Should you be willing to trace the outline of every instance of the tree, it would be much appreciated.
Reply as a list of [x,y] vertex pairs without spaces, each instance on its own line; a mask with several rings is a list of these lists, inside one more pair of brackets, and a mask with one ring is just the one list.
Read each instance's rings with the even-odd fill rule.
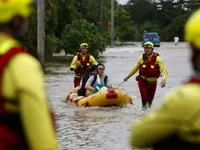
[[72,20],[76,19],[79,15],[79,13],[76,8],[76,4],[74,0],[57,0],[56,2],[57,8],[56,10],[57,14],[57,20],[59,23],[58,22],[57,27],[55,33],[58,38],[60,38],[63,31],[66,25],[67,24],[71,24],[72,22]]
[[79,18],[80,19],[86,19],[87,21],[96,25],[98,25],[99,20],[98,16],[99,12],[99,5],[97,1],[91,0],[76,0],[76,7],[79,13],[80,13]]
[[99,53],[103,52],[105,51],[106,43],[106,42],[99,32],[98,33],[97,27],[92,24],[88,23],[86,20],[80,19],[82,20],[76,20],[71,23],[73,24],[66,25],[66,26],[62,34],[59,48],[60,50],[64,49],[66,53],[71,54],[76,54],[79,49],[80,44],[85,42],[89,44],[89,53],[91,53],[94,57],[98,57]]
[[143,23],[140,27],[138,31],[138,33],[136,39],[140,41],[142,40],[142,37],[144,33],[144,31],[158,32],[159,36],[160,34],[160,30],[158,25],[151,23],[153,22],[147,21]]
[[115,14],[115,24],[116,28],[115,32],[117,37],[119,37],[119,40],[123,42],[130,41],[132,41],[134,38],[136,34],[136,30],[133,26],[133,23],[130,16],[128,12],[124,10],[120,11],[120,12]]
[[[58,41],[55,35],[55,31],[58,23],[57,20],[57,16],[55,12],[56,12],[56,0],[46,0],[45,3],[46,3],[45,12],[45,34],[44,32],[45,38],[45,52],[46,56],[45,56],[47,60],[51,57],[52,53],[52,52],[56,50],[57,42]],[[31,52],[33,55],[37,57],[37,12],[38,11],[34,10],[33,14],[30,18],[29,28],[27,33],[23,42]]]
[[182,15],[181,15],[173,19],[172,23],[168,26],[167,25],[168,37],[167,41],[168,40],[174,39],[173,38],[174,36],[178,36],[182,38],[183,38],[184,30],[183,32],[184,26],[185,24],[187,19],[185,18],[187,18],[185,14],[184,14]]
[[185,6],[187,10],[189,13],[190,14],[196,10],[200,8],[200,0],[185,0],[186,2],[185,1]]
[[52,53],[56,51],[58,43],[58,40],[55,34],[55,32],[57,28],[58,23],[57,14],[55,13],[57,10],[56,0],[46,0],[45,15],[45,59],[46,61],[50,61],[52,56]]
[[174,0],[160,0],[160,1],[157,6],[160,6],[158,10],[158,12],[156,16],[157,19],[159,24],[161,27],[165,27],[172,23],[172,20],[176,17],[180,15],[181,15],[182,11],[182,4],[178,1],[174,2]]
[[29,24],[28,32],[26,33],[25,37],[22,42],[23,42],[26,47],[31,51],[32,55],[36,57],[37,58],[38,58],[37,49],[37,20],[36,15],[37,17],[37,12],[35,9],[32,15],[29,19],[30,23]]
[[146,21],[154,22],[152,21],[154,21],[154,17],[156,13],[157,6],[155,2],[151,0],[129,0],[127,4],[126,6],[125,4],[125,9],[130,13],[131,17],[131,18],[136,25],[139,26],[145,22]]

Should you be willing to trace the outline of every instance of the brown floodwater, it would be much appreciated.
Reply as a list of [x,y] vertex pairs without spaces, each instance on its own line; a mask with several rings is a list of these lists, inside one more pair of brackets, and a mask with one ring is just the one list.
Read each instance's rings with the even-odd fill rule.
[[[155,52],[159,53],[168,71],[167,84],[165,88],[161,88],[160,85],[161,79],[158,80],[158,85],[152,109],[148,111],[141,110],[141,103],[139,91],[135,78],[136,74],[126,82],[122,84],[119,88],[129,94],[133,100],[133,104],[122,108],[101,108],[97,107],[93,108],[78,108],[74,106],[66,104],[64,101],[67,94],[71,89],[73,85],[73,73],[69,72],[69,63],[52,63],[47,65],[46,84],[49,100],[55,112],[58,128],[58,139],[62,150],[132,150],[128,142],[129,140],[130,130],[135,121],[136,121],[145,114],[159,106],[162,101],[163,96],[168,92],[175,88],[192,74],[190,66],[189,53],[188,48],[186,43],[181,43],[177,46],[172,43],[162,42],[160,48],[155,48]],[[105,73],[109,76],[113,85],[116,87],[123,81],[123,79],[130,71],[143,51],[141,44],[136,42],[134,46],[128,46],[111,48],[107,48],[106,52],[102,54],[100,61],[104,63],[106,67]]]

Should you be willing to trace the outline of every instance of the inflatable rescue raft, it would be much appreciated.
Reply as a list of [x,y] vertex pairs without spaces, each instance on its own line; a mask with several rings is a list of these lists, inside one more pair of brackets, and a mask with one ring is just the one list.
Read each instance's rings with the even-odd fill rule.
[[109,89],[99,92],[98,92],[87,97],[82,96],[78,96],[77,93],[71,93],[66,97],[66,101],[68,104],[72,104],[77,106],[78,107],[96,107],[94,106],[103,107],[121,106],[124,106],[128,104],[132,104],[132,99],[129,95],[124,92],[117,89],[109,88]]

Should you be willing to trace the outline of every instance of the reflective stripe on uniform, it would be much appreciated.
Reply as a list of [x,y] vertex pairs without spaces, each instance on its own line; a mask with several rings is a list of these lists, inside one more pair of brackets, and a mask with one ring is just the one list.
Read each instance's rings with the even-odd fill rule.
[[75,77],[80,78],[82,78],[84,76],[82,75],[75,74]]
[[146,78],[143,76],[140,77],[149,82],[157,82],[157,78]]

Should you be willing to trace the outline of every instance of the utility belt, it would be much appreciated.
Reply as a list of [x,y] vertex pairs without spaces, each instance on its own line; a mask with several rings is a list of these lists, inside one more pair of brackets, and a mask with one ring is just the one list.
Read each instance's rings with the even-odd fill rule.
[[145,76],[140,75],[136,76],[135,80],[136,78],[136,81],[143,80],[144,80],[151,83],[157,83],[157,78],[156,77],[152,77],[146,78]]

